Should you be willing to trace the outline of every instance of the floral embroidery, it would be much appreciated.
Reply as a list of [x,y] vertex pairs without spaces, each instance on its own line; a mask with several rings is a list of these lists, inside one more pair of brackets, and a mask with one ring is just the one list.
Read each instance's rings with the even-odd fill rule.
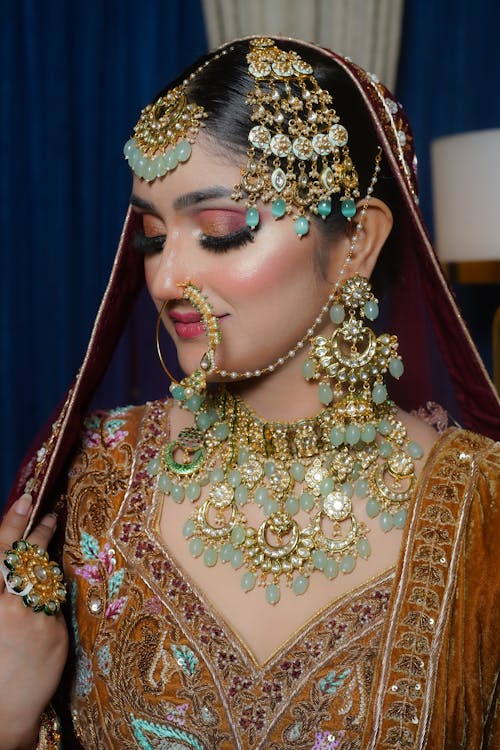
[[[201,743],[195,736],[174,726],[153,722],[143,720],[131,715],[130,719],[132,724],[134,735],[138,742],[140,747],[146,750],[154,750],[161,747],[162,750],[183,750],[186,748],[192,748],[195,750],[207,750],[206,746]],[[159,745],[156,741],[153,745],[152,738],[158,738],[172,741]]]
[[82,439],[84,447],[97,447],[103,442],[106,447],[110,448],[114,447],[125,440],[129,433],[121,428],[126,424],[126,419],[120,418],[118,415],[122,416],[133,407],[129,406],[109,411],[96,411],[89,415],[84,421],[84,427],[82,435]]
[[193,651],[186,646],[183,645],[179,646],[172,645],[171,648],[172,652],[177,663],[186,675],[191,676],[194,674],[198,660]]
[[87,696],[90,692],[92,688],[93,673],[91,661],[83,648],[79,645],[76,650],[76,667],[75,690],[76,695],[79,697]]
[[111,668],[112,660],[111,653],[109,645],[105,645],[97,650],[97,660],[100,671],[105,675],[108,676],[110,672]]
[[104,616],[108,619],[114,619],[120,616],[128,597],[116,597],[124,580],[125,572],[124,568],[116,570],[116,552],[107,541],[101,551],[99,547],[99,542],[95,537],[84,531],[81,535],[80,546],[84,559],[90,561],[81,566],[74,569],[75,574],[82,577],[91,584],[102,584],[107,582],[107,605]]
[[342,686],[345,680],[351,673],[351,669],[347,668],[337,675],[335,670],[330,671],[325,678],[319,679],[319,687],[322,693],[327,693],[332,695],[336,693],[338,688]]
[[341,732],[336,735],[330,732],[326,731],[316,732],[315,742],[311,749],[312,750],[335,750],[339,745],[341,741],[335,737],[343,735],[343,732]]

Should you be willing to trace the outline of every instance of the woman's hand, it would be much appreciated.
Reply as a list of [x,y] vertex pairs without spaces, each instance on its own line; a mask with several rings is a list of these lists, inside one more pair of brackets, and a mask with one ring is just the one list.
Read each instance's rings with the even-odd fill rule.
[[[17,750],[36,747],[41,714],[51,699],[57,687],[66,661],[68,648],[68,633],[63,615],[48,616],[42,612],[35,612],[23,604],[22,598],[6,590],[4,579],[0,575],[0,747],[4,750]],[[4,552],[12,547],[13,543],[22,537],[28,521],[32,503],[30,495],[23,495],[13,505],[0,525],[0,564],[5,557]],[[28,543],[39,545],[46,549],[56,527],[55,516],[46,515],[27,538]]]

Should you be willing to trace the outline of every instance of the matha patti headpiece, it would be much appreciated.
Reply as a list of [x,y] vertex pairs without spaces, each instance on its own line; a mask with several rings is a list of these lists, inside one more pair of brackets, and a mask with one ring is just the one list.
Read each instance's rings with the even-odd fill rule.
[[258,198],[265,203],[272,201],[272,214],[277,219],[287,214],[295,214],[295,231],[299,237],[307,234],[309,227],[308,211],[325,218],[332,212],[331,196],[338,193],[340,197],[342,214],[349,219],[357,213],[353,197],[359,197],[357,172],[349,155],[347,130],[340,122],[332,103],[331,94],[320,88],[313,74],[313,68],[294,51],[280,50],[272,39],[261,38],[250,41],[250,51],[247,57],[249,74],[256,84],[246,97],[252,109],[251,119],[254,124],[249,131],[248,138],[250,144],[246,166],[242,170],[241,179],[232,196],[236,201],[247,195],[247,225],[254,229],[259,222],[259,213],[255,205]]
[[125,144],[124,154],[134,174],[150,182],[176,168],[179,163],[186,162],[191,154],[191,146],[194,142],[205,115],[203,107],[188,101],[184,84],[171,90],[143,109],[139,120],[134,129],[132,138]]

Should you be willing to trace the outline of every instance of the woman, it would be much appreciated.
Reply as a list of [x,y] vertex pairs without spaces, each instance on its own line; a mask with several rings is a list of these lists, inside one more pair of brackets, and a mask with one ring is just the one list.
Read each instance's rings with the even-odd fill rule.
[[[0,538],[7,551],[1,609],[3,679],[0,718],[2,748],[56,747],[61,734],[51,709],[39,718],[55,692],[65,660],[66,633],[59,607],[64,597],[60,573],[42,555],[56,527],[54,514],[33,520],[58,494],[72,637],[67,674],[54,700],[70,747],[74,730],[83,748],[174,748],[495,747],[499,738],[494,712],[497,647],[494,628],[494,588],[485,573],[493,555],[498,450],[489,438],[447,426],[448,418],[492,437],[500,435],[498,400],[461,321],[428,242],[418,211],[411,135],[403,111],[378,82],[350,62],[305,43],[255,38],[222,47],[164,90],[143,113],[124,152],[134,173],[131,203],[118,256],[83,368],[46,442],[22,471],[13,493],[18,499],[3,521]],[[68,470],[63,470],[91,394],[102,375],[130,303],[142,283],[142,263],[147,287],[158,309],[157,342],[163,325],[172,337],[185,378],[173,383],[169,400],[89,416]]]

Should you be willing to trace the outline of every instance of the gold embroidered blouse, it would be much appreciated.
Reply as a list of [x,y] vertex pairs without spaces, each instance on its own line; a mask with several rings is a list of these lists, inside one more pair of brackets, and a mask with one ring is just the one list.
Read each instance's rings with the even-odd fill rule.
[[71,467],[67,497],[67,519],[64,565],[71,592],[74,664],[70,704],[76,733],[84,750],[151,750],[332,750],[336,748],[466,748],[470,750],[500,747],[500,730],[495,721],[495,688],[498,666],[498,588],[495,584],[498,530],[498,475],[500,450],[489,440],[462,430],[449,430],[436,442],[417,485],[398,567],[337,600],[314,618],[263,666],[257,666],[224,621],[181,572],[155,532],[154,478],[147,471],[149,461],[155,457],[168,429],[165,401],[145,406],[94,414],[86,422],[82,448]]

